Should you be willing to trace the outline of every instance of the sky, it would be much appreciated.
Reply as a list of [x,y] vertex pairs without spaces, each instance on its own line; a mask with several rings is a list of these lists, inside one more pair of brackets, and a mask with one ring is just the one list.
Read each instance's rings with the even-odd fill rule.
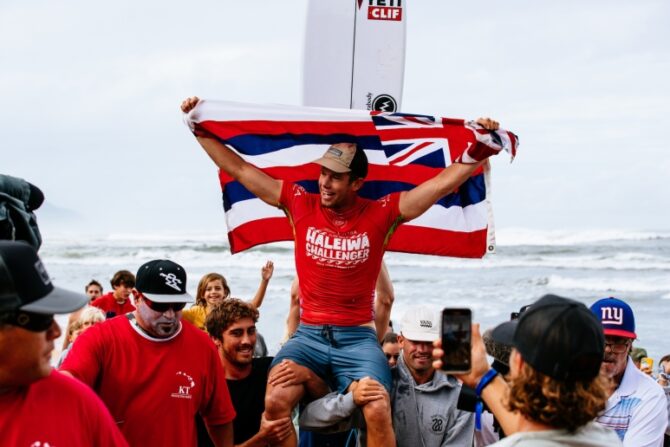
[[[301,75],[307,0],[267,1],[196,0],[192,2],[119,0],[115,2],[4,0],[0,3],[0,173],[24,178],[43,189],[48,203],[37,214],[43,225],[90,233],[119,232],[173,232],[226,231],[216,170],[182,122],[178,104],[187,96],[258,103],[301,104]],[[508,1],[453,2],[444,0],[406,0],[407,36],[403,111],[459,118],[493,117],[521,137],[518,158],[510,165],[506,156],[493,160],[493,204],[497,228],[666,230],[670,228],[670,190],[666,181],[670,166],[670,146],[661,129],[670,103],[670,3],[666,1],[572,1],[552,2]]]

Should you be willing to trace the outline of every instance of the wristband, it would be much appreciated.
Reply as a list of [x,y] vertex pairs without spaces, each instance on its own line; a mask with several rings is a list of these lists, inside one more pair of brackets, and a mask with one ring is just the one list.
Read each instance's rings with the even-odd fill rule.
[[477,398],[477,402],[475,408],[475,428],[477,431],[481,431],[481,414],[483,410],[483,403],[481,399],[481,394],[484,388],[498,375],[498,371],[492,368],[480,379],[480,380],[475,389],[475,393]]

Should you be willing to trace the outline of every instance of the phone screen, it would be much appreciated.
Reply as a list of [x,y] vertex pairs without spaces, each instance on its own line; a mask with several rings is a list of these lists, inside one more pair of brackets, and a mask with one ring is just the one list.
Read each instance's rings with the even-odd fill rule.
[[471,367],[471,313],[470,309],[462,308],[445,308],[442,312],[442,348],[444,352],[442,370],[453,373],[466,373],[470,371]]

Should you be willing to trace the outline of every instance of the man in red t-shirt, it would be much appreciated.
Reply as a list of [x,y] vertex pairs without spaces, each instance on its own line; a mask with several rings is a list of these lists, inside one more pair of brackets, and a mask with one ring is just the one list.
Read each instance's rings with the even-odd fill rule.
[[21,242],[0,241],[0,402],[0,444],[10,446],[72,446],[77,447],[100,446],[111,447],[128,445],[104,405],[92,391],[77,381],[52,370],[50,363],[54,342],[61,334],[60,328],[53,318],[53,314],[71,312],[85,305],[88,299],[85,295],[64,290],[53,286],[47,273],[33,248],[28,244]]
[[215,346],[206,333],[188,323],[181,323],[181,311],[192,298],[186,291],[186,273],[182,267],[170,260],[155,260],[142,265],[137,273],[136,292],[136,310],[121,317],[107,320],[90,328],[78,338],[61,369],[93,388],[107,406],[130,445],[196,446],[196,415],[201,414],[215,446],[233,446],[232,422],[235,416],[222,367]]
[[[477,142],[469,147],[459,161],[413,189],[385,196],[376,201],[359,198],[358,193],[367,174],[368,163],[363,148],[353,143],[334,140],[323,156],[314,162],[322,165],[318,182],[319,194],[310,194],[300,186],[274,178],[247,162],[217,139],[196,129],[196,138],[218,167],[239,182],[253,194],[268,204],[285,209],[294,230],[296,267],[300,285],[301,323],[296,333],[281,349],[272,364],[273,369],[284,359],[289,359],[308,368],[344,392],[352,382],[367,376],[372,377],[390,389],[391,381],[390,371],[374,330],[373,315],[374,290],[386,246],[397,225],[420,216],[439,199],[461,185],[495,150]],[[372,401],[362,407],[368,430],[368,446],[396,445],[391,424],[389,398]],[[266,395],[266,416],[271,421],[290,415],[292,408],[306,392],[306,385],[274,386],[268,384]],[[200,102],[196,96],[182,102],[181,111],[188,113]],[[476,123],[489,130],[498,129],[498,123],[489,119],[480,119]],[[293,434],[281,445],[296,445],[296,438]]]
[[130,297],[132,290],[135,286],[135,275],[126,270],[122,270],[115,273],[111,281],[110,281],[113,291],[107,293],[97,298],[91,302],[91,305],[99,308],[105,312],[106,318],[111,318],[118,315],[123,315],[129,312],[133,312],[135,308],[131,302]]

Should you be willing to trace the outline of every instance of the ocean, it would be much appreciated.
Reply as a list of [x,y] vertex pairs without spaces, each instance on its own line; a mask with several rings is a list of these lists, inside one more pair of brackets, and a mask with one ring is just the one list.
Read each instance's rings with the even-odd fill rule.
[[[670,298],[670,231],[631,231],[609,230],[579,231],[544,231],[521,229],[502,229],[497,231],[497,252],[479,260],[395,253],[387,253],[384,258],[390,272],[396,296],[392,314],[397,329],[400,318],[407,308],[421,304],[440,309],[444,307],[470,307],[474,318],[484,330],[510,318],[510,313],[548,293],[574,298],[589,305],[601,297],[614,296],[627,300],[636,314],[638,340],[634,345],[644,347],[655,361],[670,351],[666,328]],[[209,272],[218,272],[226,276],[234,297],[250,300],[259,284],[261,267],[268,259],[274,262],[275,270],[261,309],[258,330],[265,338],[271,353],[275,354],[284,335],[286,315],[289,307],[289,288],[295,273],[292,243],[280,243],[259,247],[231,256],[226,236],[222,234],[110,234],[93,236],[49,234],[40,250],[40,254],[55,284],[61,287],[83,291],[85,284],[95,277],[109,291],[109,279],[117,270],[126,269],[135,272],[140,265],[151,259],[168,258],[183,265],[188,273],[188,290],[194,295],[200,277]],[[63,323],[66,317],[61,315],[58,320]]]

